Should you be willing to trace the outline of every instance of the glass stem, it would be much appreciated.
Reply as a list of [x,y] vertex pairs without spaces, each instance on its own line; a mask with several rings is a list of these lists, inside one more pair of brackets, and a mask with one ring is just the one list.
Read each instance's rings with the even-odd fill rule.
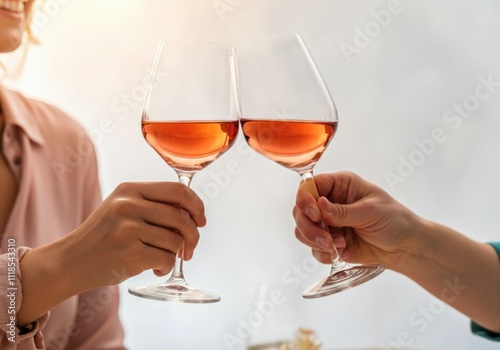
[[[316,200],[319,199],[319,194],[315,183],[314,178],[312,171],[308,171],[300,174],[304,183],[306,190],[313,195]],[[344,267],[346,263],[341,259],[334,244],[331,252],[332,268],[332,273],[335,269],[335,271],[340,270]],[[329,232],[328,226],[324,223],[322,219],[318,223],[322,228]]]
[[[182,260],[184,249],[184,243],[177,253],[173,271],[168,281],[174,283],[178,284],[187,285],[187,283],[185,280],[183,272],[183,258]],[[189,187],[191,181],[192,175],[188,174],[187,175],[183,174],[178,174],[179,182],[184,185]]]

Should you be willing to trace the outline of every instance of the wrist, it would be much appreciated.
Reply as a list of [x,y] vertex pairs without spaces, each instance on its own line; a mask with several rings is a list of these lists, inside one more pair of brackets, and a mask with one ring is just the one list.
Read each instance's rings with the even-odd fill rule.
[[457,237],[463,237],[449,228],[438,223],[420,218],[418,218],[404,254],[400,262],[394,270],[408,277],[421,285],[426,285],[428,279],[444,279],[448,273],[456,268],[452,258],[445,253],[454,250],[452,246],[456,241]]
[[21,260],[19,264],[21,272],[21,281],[23,297],[22,303],[17,316],[18,325],[22,326],[30,323],[42,316],[55,306],[69,298],[84,291],[85,287],[76,283],[72,272],[74,269],[70,261],[72,253],[65,249],[67,244],[64,239],[61,239],[40,247],[28,251]]
[[392,270],[412,278],[413,275],[421,269],[423,262],[427,259],[426,256],[429,252],[429,249],[432,245],[431,241],[432,237],[431,235],[433,223],[418,216],[412,213],[411,217],[408,221],[407,228],[403,234],[405,238],[404,239],[402,245],[399,249],[401,253],[398,259],[387,267]]

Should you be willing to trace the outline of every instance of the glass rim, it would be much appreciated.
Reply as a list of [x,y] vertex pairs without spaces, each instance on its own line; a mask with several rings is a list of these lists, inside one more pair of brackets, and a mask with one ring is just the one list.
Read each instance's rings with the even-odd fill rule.
[[274,38],[243,50],[239,50],[236,57],[239,64],[244,61],[240,59],[250,55],[259,53],[264,50],[279,46],[288,42],[292,39],[295,39],[297,44],[303,49],[303,53],[317,79],[319,86],[329,101],[332,112],[333,111],[335,118],[338,122],[338,112],[332,96],[327,84],[307,46],[301,36],[299,32],[294,33]]
[[300,45],[302,45],[308,51],[307,47],[304,42],[300,34],[301,33],[293,33],[282,36],[276,37],[272,39],[254,45],[242,50],[238,50],[238,57],[242,57],[273,47],[283,44],[291,39],[296,38]]
[[166,44],[189,47],[198,48],[218,49],[231,51],[232,53],[236,53],[236,47],[234,46],[223,43],[203,40],[186,38],[172,37],[162,37],[158,40],[158,44],[163,46]]

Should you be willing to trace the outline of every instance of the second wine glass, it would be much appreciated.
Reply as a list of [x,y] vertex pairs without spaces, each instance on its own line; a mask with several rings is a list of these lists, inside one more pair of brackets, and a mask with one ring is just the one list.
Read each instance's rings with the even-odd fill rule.
[[[238,56],[238,68],[241,122],[242,130],[249,145],[258,152],[283,166],[300,174],[307,190],[317,199],[319,195],[313,177],[313,169],[337,131],[338,117],[336,108],[328,90],[315,64],[300,35],[296,34],[273,40],[254,48],[241,52]],[[334,246],[331,253],[332,261],[330,273],[321,281],[303,293],[304,298],[316,298],[342,291],[367,281],[381,273],[385,267],[377,263],[367,265],[349,264],[342,260]],[[329,229],[324,223],[320,222],[324,229]]]
[[[232,146],[238,133],[239,123],[234,85],[234,66],[235,52],[234,48],[216,44],[184,41],[171,42],[161,39],[149,81],[141,125],[143,136],[149,144],[177,174],[180,182],[188,187],[193,176],[219,157]],[[141,297],[164,301],[174,301],[192,303],[207,303],[220,301],[220,297],[216,294],[192,287],[184,280],[182,253],[182,248],[177,254],[174,269],[169,279],[163,283],[150,286],[133,287],[128,290],[131,294]]]

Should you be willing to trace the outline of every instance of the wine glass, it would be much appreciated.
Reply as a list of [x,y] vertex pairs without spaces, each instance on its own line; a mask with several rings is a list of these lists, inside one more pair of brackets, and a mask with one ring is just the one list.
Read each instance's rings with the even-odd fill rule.
[[[298,33],[276,39],[241,52],[238,56],[238,87],[242,130],[250,147],[279,164],[300,174],[306,188],[316,199],[319,197],[313,176],[313,169],[337,131],[338,119],[336,108],[327,87],[302,39]],[[384,270],[384,266],[376,263],[367,265],[349,264],[343,261],[334,247],[331,253],[332,263],[329,275],[303,293],[303,298],[316,298],[342,291],[368,281],[379,274]],[[320,225],[328,231],[327,226],[321,221]]]
[[[193,176],[219,157],[232,146],[238,133],[239,123],[234,78],[235,48],[216,44],[187,41],[168,41],[162,39],[159,45],[148,84],[141,124],[143,136],[148,143],[176,173],[180,183],[189,186]],[[128,290],[131,294],[141,297],[164,301],[174,301],[190,303],[207,303],[220,301],[220,297],[213,293],[197,289],[187,284],[183,272],[182,248],[177,254],[173,271],[166,282],[150,286],[133,287]]]

